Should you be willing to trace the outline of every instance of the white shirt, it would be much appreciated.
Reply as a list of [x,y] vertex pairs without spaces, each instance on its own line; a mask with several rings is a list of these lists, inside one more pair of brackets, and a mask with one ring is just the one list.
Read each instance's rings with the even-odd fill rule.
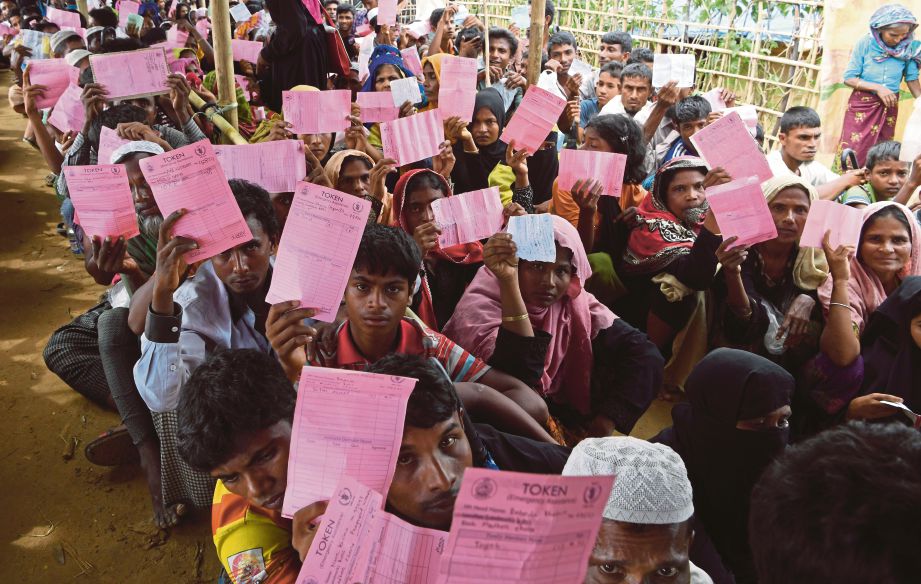
[[[568,101],[568,93],[564,87],[559,84],[558,77],[556,73],[547,70],[541,72],[537,82],[538,87],[546,90],[563,99]],[[580,99],[588,99],[594,96],[594,82],[591,75],[587,79],[583,79],[580,88]],[[590,89],[591,95],[587,94]]]
[[[816,187],[826,184],[839,178],[839,175],[835,173],[818,161],[813,161],[800,164],[798,169],[798,175],[806,182]],[[767,160],[772,171],[775,176],[793,175],[797,175],[797,173],[789,169],[782,157],[782,153],[779,149],[767,155]]]
[[[141,338],[141,356],[133,368],[134,379],[139,392],[151,411],[164,412],[175,410],[178,404],[181,387],[195,369],[216,349],[256,349],[268,354],[272,352],[268,340],[255,327],[255,315],[249,307],[235,321],[231,309],[231,301],[227,288],[214,272],[209,260],[201,266],[193,277],[182,283],[173,295],[175,304],[179,305],[181,312],[178,316],[164,316],[148,313],[148,323]],[[152,319],[169,328],[158,341],[149,339]]]
[[568,100],[568,96],[564,89],[558,82],[557,74],[551,71],[544,71],[539,75],[537,86],[565,100]]

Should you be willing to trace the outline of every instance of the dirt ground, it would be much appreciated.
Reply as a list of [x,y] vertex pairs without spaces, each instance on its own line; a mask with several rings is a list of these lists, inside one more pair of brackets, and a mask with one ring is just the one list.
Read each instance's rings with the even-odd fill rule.
[[[82,259],[71,254],[66,240],[55,233],[55,225],[60,221],[58,200],[42,180],[49,173],[39,153],[21,140],[24,123],[3,98],[0,104],[0,332],[0,413],[8,421],[0,427],[0,582],[81,582],[118,583],[134,581],[190,583],[215,582],[220,569],[211,542],[207,512],[198,513],[167,534],[153,527],[148,496],[139,467],[108,469],[90,465],[83,455],[83,446],[103,431],[120,423],[117,414],[96,407],[64,384],[44,366],[41,353],[52,331],[95,304],[103,288],[95,284],[84,271]],[[657,401],[636,427],[635,435],[647,438],[669,423],[669,404]],[[1,73],[0,88],[9,86],[9,73]]]
[[[169,534],[158,533],[152,522],[149,501],[139,467],[108,469],[90,465],[82,454],[85,443],[119,422],[117,415],[95,406],[66,386],[44,366],[41,352],[52,331],[95,304],[102,290],[84,272],[82,259],[71,254],[66,240],[54,232],[59,220],[58,203],[52,189],[44,186],[43,177],[49,173],[39,153],[21,140],[25,120],[13,113],[4,97],[10,74],[1,73],[0,84],[5,93],[0,106],[0,332],[0,412],[7,421],[0,428],[0,582],[48,583],[75,582],[121,583],[134,581],[191,583],[217,580],[219,568],[211,541],[207,512],[188,519]],[[69,461],[64,455],[74,437],[79,442]]]

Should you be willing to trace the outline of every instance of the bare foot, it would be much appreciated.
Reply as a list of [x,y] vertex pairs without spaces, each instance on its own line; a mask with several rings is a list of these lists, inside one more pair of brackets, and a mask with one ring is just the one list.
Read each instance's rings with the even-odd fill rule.
[[137,446],[140,457],[140,463],[145,475],[153,509],[153,519],[158,528],[167,529],[176,525],[187,510],[185,504],[179,503],[166,507],[163,503],[159,445],[156,439],[150,439]]

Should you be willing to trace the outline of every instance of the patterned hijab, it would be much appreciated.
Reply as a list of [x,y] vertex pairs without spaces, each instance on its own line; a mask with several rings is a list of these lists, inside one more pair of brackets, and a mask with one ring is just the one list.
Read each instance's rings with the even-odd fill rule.
[[[402,229],[412,236],[408,228],[404,217],[407,188],[411,179],[416,175],[429,174],[437,178],[442,186],[445,197],[451,197],[453,193],[447,180],[440,174],[428,169],[415,169],[407,172],[401,176],[396,185],[393,196],[393,212],[391,224]],[[478,241],[450,247],[444,249],[439,246],[428,252],[428,256],[447,262],[466,265],[479,263],[483,262],[483,245]],[[442,323],[437,322],[428,279],[424,277],[421,285],[422,301],[418,310],[420,318],[430,327],[437,330]]]
[[[876,10],[870,18],[870,29],[875,41],[884,54],[873,59],[876,61],[881,62],[890,57],[904,61],[915,60],[921,65],[921,42],[914,40],[914,32],[918,25],[917,19],[909,9],[899,4],[887,4]],[[887,27],[902,24],[909,24],[909,35],[894,47],[888,46],[882,39],[880,34],[881,30]]]
[[705,174],[709,169],[701,158],[686,156],[673,159],[660,167],[656,174],[650,195],[644,198],[637,209],[637,214],[633,228],[629,236],[627,248],[624,253],[625,269],[635,273],[653,274],[662,270],[677,258],[690,252],[702,225],[706,205],[700,207],[700,214],[690,219],[676,217],[667,207],[667,184],[675,173],[684,170],[698,170]]

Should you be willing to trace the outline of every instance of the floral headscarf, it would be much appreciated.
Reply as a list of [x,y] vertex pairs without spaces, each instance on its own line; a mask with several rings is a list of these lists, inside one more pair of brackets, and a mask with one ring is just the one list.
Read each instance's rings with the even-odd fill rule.
[[656,174],[649,196],[644,198],[637,209],[636,222],[629,236],[627,248],[624,253],[625,267],[628,271],[639,273],[651,274],[659,272],[680,256],[688,254],[696,239],[702,224],[703,212],[707,209],[706,205],[702,206],[700,216],[689,223],[684,219],[676,216],[667,208],[666,178],[682,170],[698,170],[703,173],[708,173],[708,167],[701,158],[686,156],[673,159],[660,167]]
[[[884,54],[874,59],[881,62],[890,57],[904,61],[915,60],[921,65],[921,42],[914,40],[914,32],[918,25],[917,19],[909,9],[899,4],[888,4],[881,7],[874,12],[870,19],[871,32],[877,44]],[[881,38],[880,31],[887,27],[902,24],[909,25],[909,35],[894,47],[888,46]]]

